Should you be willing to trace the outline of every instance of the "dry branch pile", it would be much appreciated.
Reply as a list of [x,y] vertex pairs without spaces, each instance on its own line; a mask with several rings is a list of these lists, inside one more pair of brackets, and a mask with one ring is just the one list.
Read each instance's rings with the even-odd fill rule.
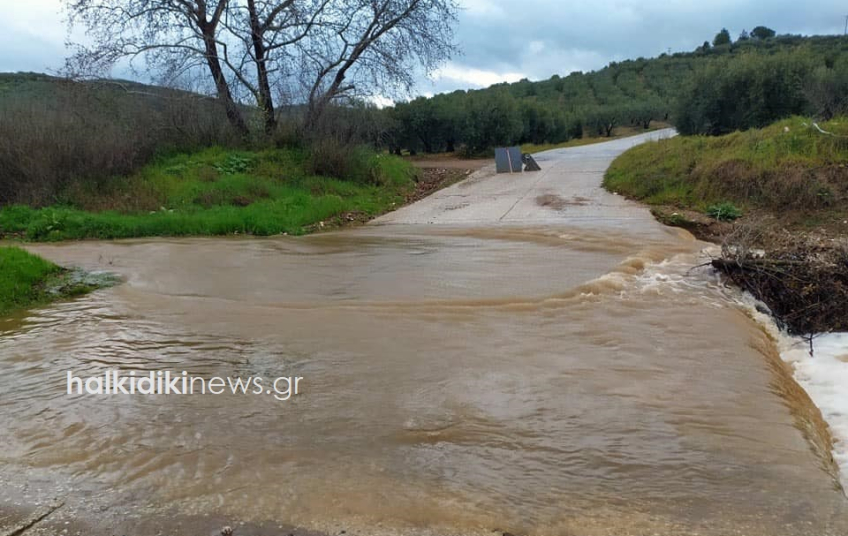
[[779,323],[792,334],[803,335],[836,331],[848,331],[848,240],[832,239],[810,235],[801,238],[797,235],[773,233],[758,225],[740,226],[726,238],[721,257],[713,260],[711,264],[735,283],[749,292],[768,306]]

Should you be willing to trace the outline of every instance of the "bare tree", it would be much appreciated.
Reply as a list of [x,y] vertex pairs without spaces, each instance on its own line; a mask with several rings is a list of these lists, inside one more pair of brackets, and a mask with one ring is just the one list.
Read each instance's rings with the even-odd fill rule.
[[72,73],[86,75],[106,71],[122,60],[134,61],[142,57],[150,68],[160,71],[164,78],[173,80],[202,66],[208,70],[218,98],[223,104],[228,119],[234,128],[243,134],[248,134],[248,128],[234,96],[223,66],[231,66],[227,54],[227,44],[219,38],[223,18],[227,12],[229,0],[65,0],[70,16],[70,23],[84,26],[94,43],[91,47],[78,46],[76,52],[68,62],[68,70]]
[[237,130],[245,134],[249,131],[236,99],[249,94],[263,112],[266,134],[275,131],[277,122],[275,96],[286,92],[295,103],[306,105],[306,124],[314,127],[328,105],[339,98],[387,95],[410,89],[418,72],[430,73],[454,52],[453,27],[458,9],[457,0],[64,0],[69,10],[71,24],[83,24],[96,45],[80,48],[68,64],[74,70],[105,70],[121,60],[143,58],[149,68],[172,80],[203,67],[211,74],[217,96],[224,104],[228,119]]
[[322,23],[321,18],[331,0],[246,0],[231,3],[232,18],[225,24],[229,32],[240,41],[245,57],[253,67],[253,75],[243,71],[238,74],[239,80],[251,94],[262,111],[266,133],[270,134],[276,129],[277,121],[272,84],[280,89],[286,79],[292,76],[293,57],[291,47],[309,36],[315,26]]
[[341,97],[396,93],[398,89],[408,91],[413,85],[417,66],[429,74],[455,51],[453,40],[453,24],[456,19],[458,4],[453,0],[349,0],[334,3],[327,8],[322,23],[315,28],[312,38],[298,42],[296,46],[300,62],[301,78],[307,91],[307,126],[314,126],[329,103]]
[[458,8],[454,0],[244,0],[231,5],[231,10],[239,15],[231,19],[227,29],[240,40],[247,56],[255,67],[255,76],[250,80],[241,79],[264,112],[266,133],[273,131],[276,125],[273,85],[307,106],[306,125],[314,126],[328,104],[343,96],[367,96],[410,88],[415,78],[416,60],[424,72],[430,72],[454,52],[452,28]]

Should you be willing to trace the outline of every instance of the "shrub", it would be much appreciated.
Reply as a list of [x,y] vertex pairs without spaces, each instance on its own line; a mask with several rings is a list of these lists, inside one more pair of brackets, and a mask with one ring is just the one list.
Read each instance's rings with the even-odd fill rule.
[[742,216],[742,211],[732,203],[728,202],[724,202],[719,204],[710,206],[707,210],[707,215],[719,221],[727,222],[736,220]]
[[848,58],[842,57],[838,61],[834,61],[832,66],[824,65],[818,67],[811,74],[804,87],[805,94],[811,104],[813,112],[821,119],[828,120],[836,116],[848,114]]
[[0,93],[0,204],[24,203],[34,206],[44,206],[61,200],[64,191],[76,183],[85,182],[97,190],[114,177],[132,173],[147,163],[157,153],[192,150],[214,144],[233,145],[239,142],[227,123],[216,102],[196,96],[160,88],[148,88],[150,92],[131,91],[115,84],[63,81],[55,78],[20,75],[4,75],[19,83],[13,88]]
[[310,147],[309,172],[318,175],[365,184],[375,184],[379,182],[376,163],[374,159],[375,154],[366,147],[346,145],[332,138],[313,141]]

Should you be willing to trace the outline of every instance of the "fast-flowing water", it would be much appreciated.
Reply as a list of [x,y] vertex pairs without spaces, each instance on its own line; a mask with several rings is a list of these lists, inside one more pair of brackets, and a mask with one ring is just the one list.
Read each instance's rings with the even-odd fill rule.
[[[848,534],[848,504],[840,488],[825,424],[778,356],[774,342],[706,268],[690,269],[703,261],[704,245],[683,232],[660,228],[647,220],[593,230],[585,225],[383,225],[300,238],[139,240],[37,246],[31,249],[61,263],[116,272],[127,280],[121,286],[17,315],[0,323],[0,424],[4,437],[0,460],[0,516],[61,497],[66,503],[52,517],[90,524],[92,534],[128,526],[124,534],[142,534],[144,526],[164,526],[166,533],[195,534],[191,520],[212,517],[253,527],[270,522],[330,533],[527,534]],[[68,396],[66,375],[100,376],[107,368],[141,373],[169,370],[204,377],[302,377],[299,394],[283,402],[272,395]]]

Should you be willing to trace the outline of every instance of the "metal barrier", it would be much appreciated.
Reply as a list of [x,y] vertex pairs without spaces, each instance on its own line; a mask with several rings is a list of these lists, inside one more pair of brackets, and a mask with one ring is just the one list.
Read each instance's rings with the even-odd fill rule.
[[520,148],[516,147],[501,148],[495,148],[495,153],[496,169],[497,173],[519,173],[523,171],[540,171],[541,169],[533,157],[529,154],[522,154]]

